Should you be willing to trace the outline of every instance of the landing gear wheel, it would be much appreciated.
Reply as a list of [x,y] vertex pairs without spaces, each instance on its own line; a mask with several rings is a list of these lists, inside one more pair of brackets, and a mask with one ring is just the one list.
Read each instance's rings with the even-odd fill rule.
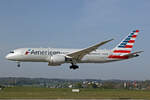
[[17,67],[20,67],[20,64],[17,64]]
[[76,65],[72,65],[71,64],[70,69],[73,69],[74,70],[79,68],[80,67]]
[[18,63],[17,61],[17,67],[20,67],[21,66],[19,61]]

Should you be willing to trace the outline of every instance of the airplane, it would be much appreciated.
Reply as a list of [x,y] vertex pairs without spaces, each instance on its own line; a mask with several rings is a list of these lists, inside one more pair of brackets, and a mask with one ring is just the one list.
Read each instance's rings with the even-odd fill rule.
[[15,61],[17,62],[17,66],[20,67],[20,62],[48,62],[48,66],[59,66],[62,64],[66,63],[70,63],[71,64],[70,69],[77,69],[80,67],[76,64],[79,63],[105,63],[117,61],[120,61],[132,58],[139,56],[139,52],[140,53],[144,51],[140,51],[131,53],[136,38],[139,32],[139,30],[134,30],[133,32],[129,33],[129,35],[124,39],[114,48],[110,50],[103,50],[97,49],[101,46],[113,40],[114,39],[107,40],[94,45],[83,49],[71,49],[53,48],[22,48],[16,49],[7,54],[5,58],[8,60]]

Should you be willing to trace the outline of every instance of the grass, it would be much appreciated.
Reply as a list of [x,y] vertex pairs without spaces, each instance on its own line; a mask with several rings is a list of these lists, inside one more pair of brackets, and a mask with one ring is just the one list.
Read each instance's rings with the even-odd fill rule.
[[90,99],[113,99],[124,98],[141,99],[150,99],[150,91],[142,90],[125,90],[105,89],[106,90],[98,89],[79,89],[82,91],[79,93],[72,93],[72,89],[65,88],[65,89],[60,88],[60,89],[41,88],[28,87],[14,87],[10,88],[5,88],[5,89],[0,91],[0,98],[3,99],[38,99],[72,99]]

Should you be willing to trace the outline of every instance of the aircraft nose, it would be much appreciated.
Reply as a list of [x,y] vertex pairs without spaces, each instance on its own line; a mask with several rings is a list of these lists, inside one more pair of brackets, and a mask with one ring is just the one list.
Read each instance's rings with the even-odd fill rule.
[[5,56],[5,57],[7,60],[16,61],[19,59],[20,59],[20,55],[16,53],[10,53]]
[[8,60],[12,60],[12,55],[10,54],[8,54],[4,57]]
[[8,53],[5,57],[5,58],[9,60],[10,57]]

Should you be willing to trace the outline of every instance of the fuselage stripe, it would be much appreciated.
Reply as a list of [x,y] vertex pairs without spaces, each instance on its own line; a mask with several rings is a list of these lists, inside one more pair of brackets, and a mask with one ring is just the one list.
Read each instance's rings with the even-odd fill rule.
[[122,59],[128,59],[128,56],[123,56],[115,55],[111,55],[107,58],[111,58]]

